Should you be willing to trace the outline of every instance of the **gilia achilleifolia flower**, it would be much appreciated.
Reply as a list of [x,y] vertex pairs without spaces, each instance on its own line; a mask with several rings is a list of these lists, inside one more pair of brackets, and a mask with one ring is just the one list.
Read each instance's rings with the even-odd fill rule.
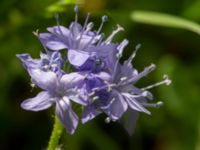
[[[40,87],[43,91],[38,93],[36,97],[25,100],[21,105],[22,108],[27,110],[36,111],[47,109],[55,103],[56,105],[56,113],[59,119],[69,133],[73,134],[78,124],[78,117],[72,108],[72,103],[76,103],[83,110],[81,118],[83,124],[100,114],[103,113],[107,114],[106,122],[115,121],[120,121],[125,120],[124,125],[129,134],[132,134],[134,128],[140,111],[147,114],[151,114],[149,110],[145,107],[158,107],[162,105],[162,102],[150,103],[148,101],[153,99],[153,95],[149,90],[154,87],[163,84],[169,85],[171,82],[166,75],[164,76],[164,80],[155,84],[141,88],[137,87],[136,84],[140,79],[146,76],[155,69],[155,65],[153,64],[143,69],[143,71],[139,72],[133,67],[132,62],[140,45],[137,46],[131,57],[122,63],[120,63],[124,48],[128,45],[128,40],[124,39],[121,43],[113,43],[113,37],[119,32],[124,30],[119,24],[107,39],[101,31],[104,24],[107,20],[106,16],[102,16],[102,23],[97,31],[92,31],[94,24],[89,21],[90,14],[88,14],[83,26],[78,23],[78,7],[75,5],[75,20],[70,24],[69,28],[60,25],[58,19],[58,15],[56,15],[57,25],[52,27],[47,28],[48,33],[35,33],[40,40],[46,52],[40,54],[40,58],[34,59],[28,54],[18,54],[17,57],[22,61],[23,65],[30,75],[32,83]],[[66,63],[73,66],[75,71],[73,72],[66,73],[65,68]],[[67,60],[61,58],[64,58],[67,51]],[[65,48],[66,52],[60,52]]]
[[99,72],[104,66],[105,68],[105,64],[100,64],[107,61],[105,61],[105,60],[110,52],[111,53],[116,50],[117,44],[111,42],[114,36],[119,32],[123,30],[123,28],[118,25],[116,30],[114,30],[110,36],[107,39],[103,40],[105,36],[104,33],[101,33],[102,28],[104,24],[107,20],[107,16],[103,16],[102,18],[102,22],[98,30],[96,31],[91,31],[94,25],[91,21],[88,23],[90,15],[89,13],[87,16],[84,24],[82,27],[78,22],[78,9],[79,8],[75,7],[75,12],[76,14],[75,21],[70,24],[69,28],[60,25],[58,21],[58,15],[56,15],[57,17],[57,26],[47,28],[47,29],[49,33],[42,33],[38,34],[38,38],[40,39],[44,46],[45,46],[49,49],[54,50],[58,50],[67,49],[68,51],[68,59],[70,63],[81,71],[86,71]]

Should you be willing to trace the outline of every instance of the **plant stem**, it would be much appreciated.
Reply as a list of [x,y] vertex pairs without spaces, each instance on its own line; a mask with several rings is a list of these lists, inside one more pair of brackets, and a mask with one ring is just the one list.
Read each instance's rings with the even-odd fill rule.
[[47,150],[55,150],[58,145],[59,141],[60,138],[63,130],[63,127],[60,123],[56,115],[55,116],[55,120],[53,128],[50,139],[49,141]]

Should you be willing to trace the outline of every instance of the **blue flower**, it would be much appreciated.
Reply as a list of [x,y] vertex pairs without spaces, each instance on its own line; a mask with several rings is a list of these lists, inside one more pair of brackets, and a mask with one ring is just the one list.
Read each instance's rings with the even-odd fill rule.
[[49,52],[48,54],[42,53],[40,55],[40,59],[33,59],[30,55],[26,53],[27,54],[17,54],[17,57],[22,61],[25,68],[26,69],[31,69],[29,68],[36,69],[40,69],[44,71],[52,71],[56,73],[57,75],[62,76],[64,72],[62,69],[63,65],[63,60],[61,54],[58,52]]
[[[88,23],[90,15],[88,14],[85,21],[84,25],[82,27],[78,22],[78,10],[79,9],[75,8],[76,17],[75,21],[70,24],[69,28],[60,25],[58,21],[57,20],[57,26],[47,28],[48,32],[49,33],[43,33],[37,34],[38,38],[40,39],[44,46],[51,50],[56,50],[54,51],[65,49],[69,50],[68,51],[68,59],[70,63],[78,69],[84,71],[89,71],[96,72],[97,70],[93,68],[99,67],[99,62],[104,62],[106,57],[108,57],[109,53],[111,53],[116,50],[117,44],[111,43],[111,42],[113,38],[118,32],[123,31],[122,27],[118,25],[116,30],[114,30],[110,36],[107,39],[103,40],[105,36],[104,35],[101,31],[104,24],[107,20],[107,17],[105,16],[102,17],[102,22],[98,30],[99,31],[91,31],[94,25],[92,22]],[[91,66],[91,61],[93,61],[93,63]],[[58,19],[58,15],[56,18]]]
[[[155,69],[155,65],[153,64],[143,69],[143,71],[139,72],[133,67],[132,62],[140,45],[138,45],[133,53],[127,60],[122,63],[120,63],[124,48],[128,45],[128,40],[124,39],[121,43],[112,43],[114,36],[119,32],[124,30],[119,24],[106,40],[104,35],[101,31],[104,24],[107,20],[106,16],[102,16],[102,23],[97,31],[92,31],[94,24],[90,22],[88,23],[90,15],[88,14],[83,26],[78,23],[78,7],[75,7],[75,21],[70,24],[69,28],[60,25],[58,19],[58,14],[56,17],[57,21],[57,25],[52,27],[47,28],[48,33],[35,33],[40,40],[47,53],[41,53],[39,59],[34,59],[28,54],[18,54],[17,56],[21,61],[31,77],[32,83],[40,87],[43,91],[38,93],[36,97],[28,99],[22,102],[21,107],[24,109],[32,111],[40,111],[49,108],[55,103],[56,105],[56,113],[59,119],[69,133],[73,134],[78,124],[78,117],[72,108],[72,101],[80,105],[83,110],[81,119],[83,124],[100,114],[103,113],[107,114],[106,122],[122,120],[125,114],[128,118],[124,124],[125,127],[130,135],[132,132],[140,112],[151,114],[149,110],[145,107],[158,107],[162,105],[162,102],[150,103],[148,101],[153,99],[153,96],[149,90],[154,87],[164,84],[170,84],[171,82],[165,74],[164,80],[155,84],[142,88],[136,87],[136,83],[142,78],[146,76]],[[67,62],[75,67],[75,72],[71,72],[66,75],[64,64]],[[66,54],[59,51],[66,48],[68,60],[62,59],[62,54]]]
[[50,71],[44,71],[40,69],[37,69],[29,68],[28,71],[31,77],[33,82],[39,87],[45,91],[38,93],[36,97],[32,98],[30,98],[22,102],[21,107],[26,110],[35,111],[40,111],[49,108],[54,103],[56,103],[56,113],[59,119],[66,129],[70,134],[73,134],[77,126],[78,122],[78,116],[73,112],[71,104],[71,100],[82,105],[86,105],[79,96],[76,89],[76,86],[84,77],[78,73],[72,73],[63,75],[61,78],[57,76],[54,72]]
[[[152,103],[148,103],[147,101],[153,99],[153,96],[148,90],[156,86],[163,84],[167,84],[167,85],[171,83],[167,76],[164,77],[164,81],[155,84],[144,88],[138,88],[135,86],[136,82],[140,80],[141,78],[146,76],[155,69],[155,65],[153,64],[145,68],[142,72],[138,73],[138,72],[132,65],[132,59],[135,57],[136,53],[140,46],[138,45],[135,52],[131,55],[129,59],[125,61],[122,65],[119,63],[119,59],[121,58],[123,50],[128,43],[125,39],[117,48],[118,53],[112,57],[110,57],[110,69],[109,67],[110,77],[105,78],[108,80],[103,79],[103,83],[105,83],[93,88],[91,94],[91,98],[95,102],[85,107],[82,118],[82,122],[84,123],[92,119],[104,111],[108,116],[107,121],[110,120],[115,121],[121,119],[124,113],[131,112],[134,117],[137,112],[143,112],[148,114],[152,114],[144,107],[159,107],[163,102]],[[105,94],[106,98],[102,98],[98,94],[102,91],[104,91],[100,94]],[[98,105],[99,103],[107,101],[103,107]],[[130,126],[126,128],[131,135]],[[131,121],[135,122],[136,118]]]

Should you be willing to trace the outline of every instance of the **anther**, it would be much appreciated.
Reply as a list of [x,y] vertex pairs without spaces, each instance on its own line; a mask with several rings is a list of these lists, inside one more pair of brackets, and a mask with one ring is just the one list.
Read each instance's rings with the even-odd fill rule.
[[94,91],[88,94],[89,97],[94,96],[95,92]]
[[170,85],[172,81],[169,79],[168,75],[164,75],[163,77],[165,80],[166,85]]
[[108,17],[104,15],[103,17],[102,15],[102,22],[107,22],[108,18]]
[[99,99],[99,96],[96,96],[91,99],[94,101],[95,101]]
[[107,17],[108,16],[102,16],[102,21],[100,26],[97,32],[97,35],[100,33],[103,27],[104,23],[108,20]]
[[105,124],[106,122],[107,124],[111,122],[111,118],[109,117],[108,116],[105,120]]
[[144,91],[142,94],[142,96],[146,97],[151,100],[153,99],[153,95],[148,91]]
[[112,41],[113,38],[118,32],[123,31],[124,31],[124,28],[122,27],[118,24],[117,25],[117,29],[112,32],[110,36],[106,39],[105,43],[108,44]]
[[158,108],[159,107],[160,107],[164,105],[165,104],[161,101],[159,101],[156,103]]
[[127,79],[127,77],[121,77],[120,80],[123,81]]
[[88,23],[86,28],[86,32],[90,31],[94,26],[94,24],[95,23],[92,22]]
[[79,10],[78,5],[75,5],[74,9],[75,15],[75,23],[79,22],[78,21],[78,14]]
[[161,101],[156,102],[158,103],[141,103],[143,106],[148,107],[158,108],[162,106],[163,106],[164,103]]

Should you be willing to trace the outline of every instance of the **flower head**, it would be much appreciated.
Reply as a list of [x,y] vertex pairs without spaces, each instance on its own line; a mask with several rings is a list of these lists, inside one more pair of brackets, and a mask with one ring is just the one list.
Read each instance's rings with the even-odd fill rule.
[[[83,124],[100,114],[103,113],[107,114],[106,122],[122,120],[125,113],[129,118],[124,125],[128,132],[131,134],[135,125],[139,112],[143,112],[147,114],[151,114],[149,110],[145,107],[158,107],[162,105],[162,102],[150,103],[148,101],[153,99],[153,96],[149,90],[154,87],[163,84],[170,84],[171,82],[165,74],[164,80],[155,84],[142,88],[137,87],[135,84],[142,78],[146,76],[155,69],[155,65],[153,64],[143,69],[143,71],[139,72],[132,66],[132,61],[141,45],[137,45],[133,53],[124,63],[120,63],[120,58],[122,57],[124,48],[128,45],[128,40],[124,39],[121,43],[113,43],[112,40],[117,33],[124,30],[121,26],[117,25],[117,27],[107,39],[101,31],[107,19],[106,15],[102,17],[102,23],[97,31],[92,31],[94,24],[88,21],[90,16],[88,13],[83,26],[78,23],[78,7],[75,6],[75,19],[68,28],[60,25],[58,19],[58,15],[56,15],[57,25],[52,27],[47,28],[48,33],[35,33],[40,40],[47,53],[41,53],[39,59],[34,59],[28,54],[18,54],[17,56],[22,62],[25,68],[28,72],[31,78],[32,82],[43,90],[36,97],[25,100],[21,105],[22,108],[27,110],[36,111],[47,109],[55,103],[56,105],[56,114],[69,133],[73,134],[78,124],[78,117],[71,107],[73,102],[77,103],[83,110],[81,119]],[[67,62],[74,67],[75,71],[66,73],[65,67],[64,66]],[[66,54],[59,51],[66,48],[68,60],[63,59],[62,55]]]
[[76,102],[82,105],[86,105],[85,104],[79,97],[75,88],[75,87],[83,78],[83,76],[78,73],[74,73],[66,74],[59,78],[54,72],[50,71],[45,71],[38,69],[28,69],[28,71],[31,77],[33,82],[39,87],[45,91],[38,93],[36,97],[25,100],[21,105],[23,109],[34,111],[40,111],[49,108],[54,102],[56,105],[56,112],[58,117],[69,133],[73,134],[77,126],[78,122],[78,118],[77,116],[72,109],[71,104],[71,100]]

